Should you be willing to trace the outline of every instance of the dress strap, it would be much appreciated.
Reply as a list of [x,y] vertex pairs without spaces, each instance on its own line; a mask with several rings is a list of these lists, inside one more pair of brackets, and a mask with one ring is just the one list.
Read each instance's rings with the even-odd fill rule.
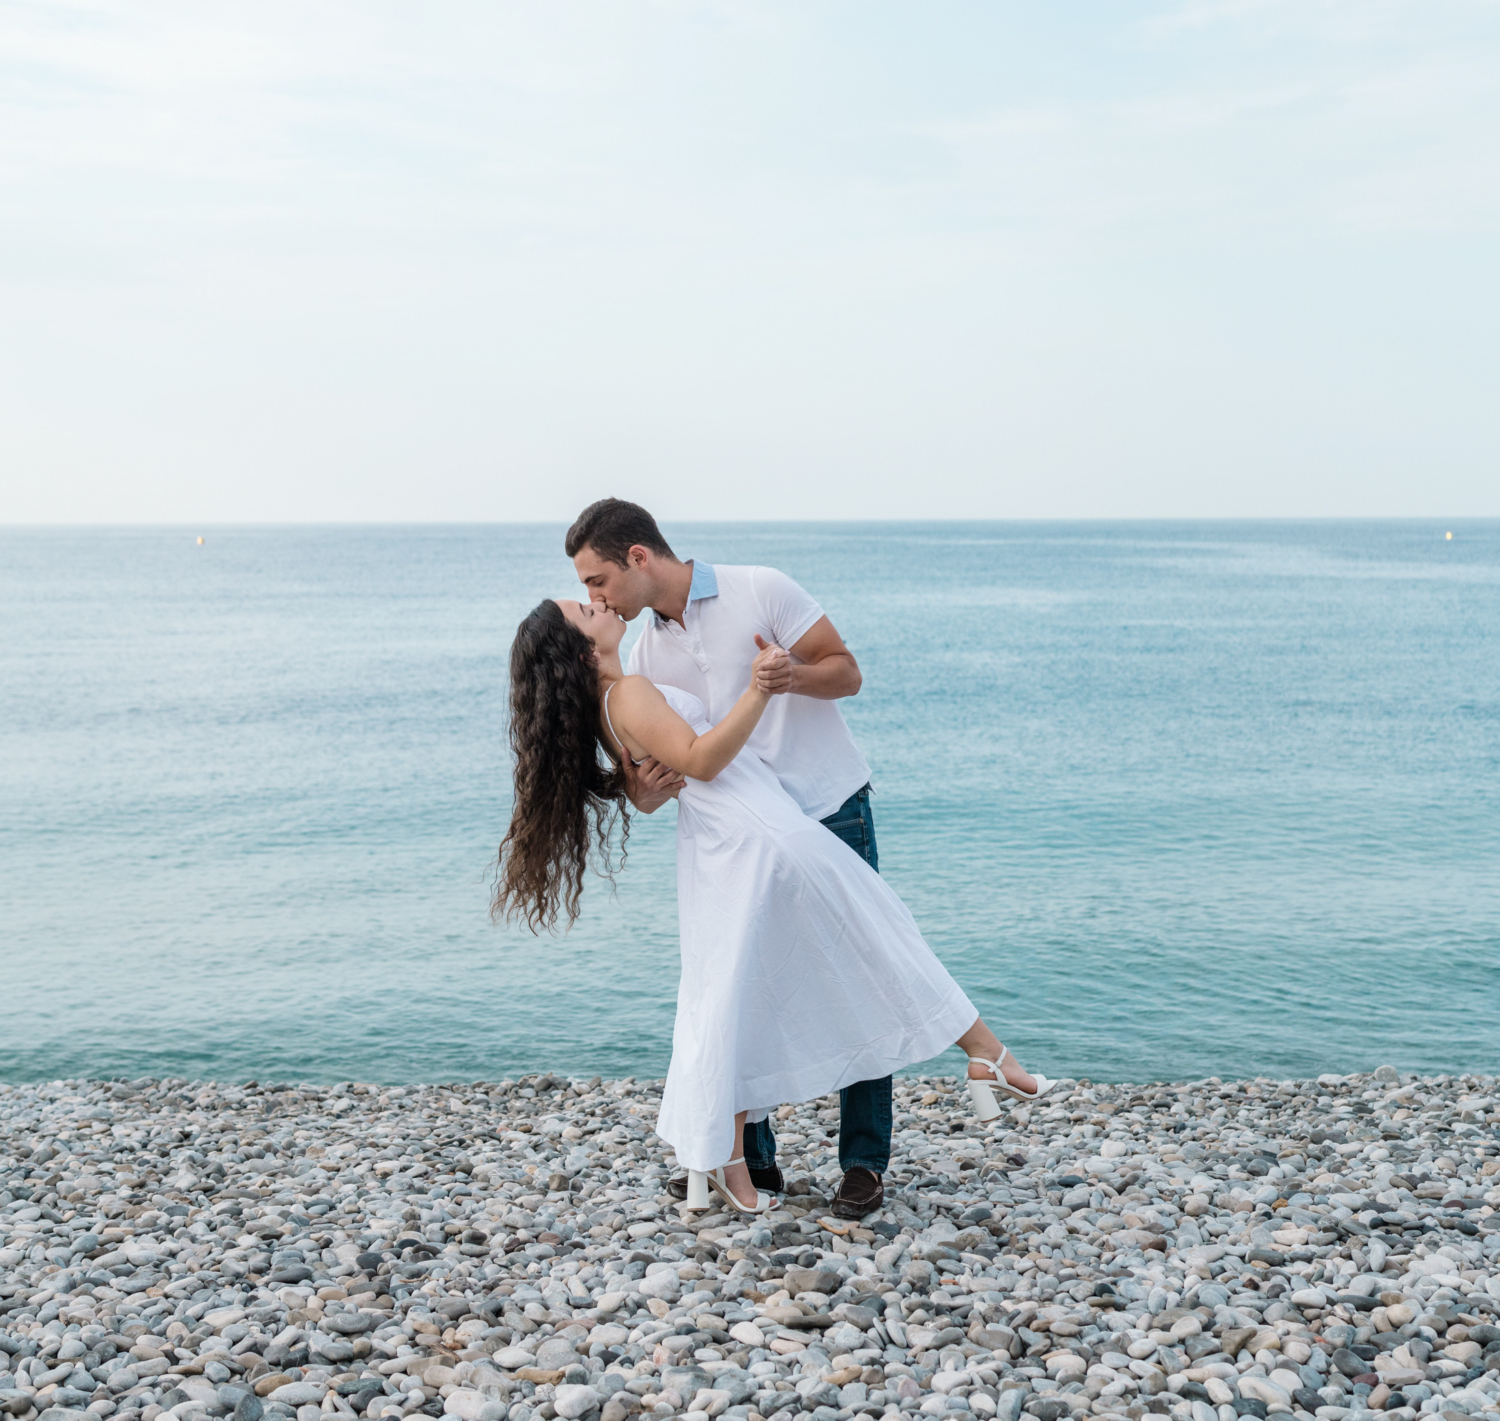
[[603,708],[606,721],[611,735],[616,741],[624,755],[635,765],[643,763],[632,756],[613,726],[609,711],[609,696],[617,682],[614,682],[606,689],[603,699]]

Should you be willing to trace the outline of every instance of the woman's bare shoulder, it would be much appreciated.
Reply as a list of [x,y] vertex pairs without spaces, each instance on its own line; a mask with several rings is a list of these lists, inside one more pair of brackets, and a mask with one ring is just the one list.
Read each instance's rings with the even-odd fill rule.
[[653,708],[665,702],[661,692],[649,678],[638,675],[627,675],[616,683],[610,695],[610,703],[616,715],[632,716],[649,715]]
[[616,685],[614,695],[639,703],[647,700],[662,699],[661,692],[648,677],[633,674],[624,676]]

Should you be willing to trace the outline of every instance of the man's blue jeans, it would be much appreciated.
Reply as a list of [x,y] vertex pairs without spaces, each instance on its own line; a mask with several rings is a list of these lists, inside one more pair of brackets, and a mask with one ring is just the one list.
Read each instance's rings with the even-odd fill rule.
[[[881,1176],[888,1168],[893,1120],[891,1076],[877,1080],[860,1082],[840,1090],[839,1164],[844,1171],[861,1166]],[[868,783],[822,822],[878,872],[878,858],[870,799],[871,790]],[[750,1168],[771,1168],[775,1163],[775,1142],[770,1120],[745,1125],[744,1136],[745,1158]]]

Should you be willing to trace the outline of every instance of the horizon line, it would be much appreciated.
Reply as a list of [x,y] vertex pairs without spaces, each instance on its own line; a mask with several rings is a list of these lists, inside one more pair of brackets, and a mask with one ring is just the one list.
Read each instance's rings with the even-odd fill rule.
[[[1114,524],[1415,524],[1451,525],[1500,523],[1500,513],[1473,515],[1440,514],[1400,515],[1149,515],[840,518],[683,518],[661,517],[659,521],[677,526],[751,526],[846,527],[971,525]],[[28,522],[0,520],[0,532],[72,530],[123,531],[171,530],[194,531],[248,531],[270,529],[480,528],[569,527],[569,520],[560,519],[419,519],[188,521],[79,521],[65,520]]]

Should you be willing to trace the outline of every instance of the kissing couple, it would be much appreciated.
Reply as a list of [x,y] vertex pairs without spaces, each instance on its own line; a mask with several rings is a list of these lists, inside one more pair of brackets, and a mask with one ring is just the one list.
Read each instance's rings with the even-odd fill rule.
[[[668,1186],[691,1209],[707,1209],[710,1189],[744,1215],[766,1212],[784,1188],[769,1117],[774,1107],[839,1092],[841,1183],[830,1207],[839,1218],[859,1219],[882,1207],[892,1132],[892,1072],[956,1044],[967,1055],[969,1092],[980,1122],[999,1116],[998,1095],[1035,1101],[1052,1083],[1022,1070],[926,944],[906,906],[879,876],[868,769],[836,703],[862,685],[858,664],[821,608],[796,582],[773,568],[680,562],[645,508],[606,498],[583,510],[564,542],[589,601],[543,601],[520,623],[510,655],[514,808],[500,851],[493,912],[540,929],[575,920],[590,856],[609,874],[613,831],[628,802],[648,814],[675,796],[681,968],[671,1061],[656,1129],[688,1172]],[[629,620],[648,618],[625,669],[618,654]]]

